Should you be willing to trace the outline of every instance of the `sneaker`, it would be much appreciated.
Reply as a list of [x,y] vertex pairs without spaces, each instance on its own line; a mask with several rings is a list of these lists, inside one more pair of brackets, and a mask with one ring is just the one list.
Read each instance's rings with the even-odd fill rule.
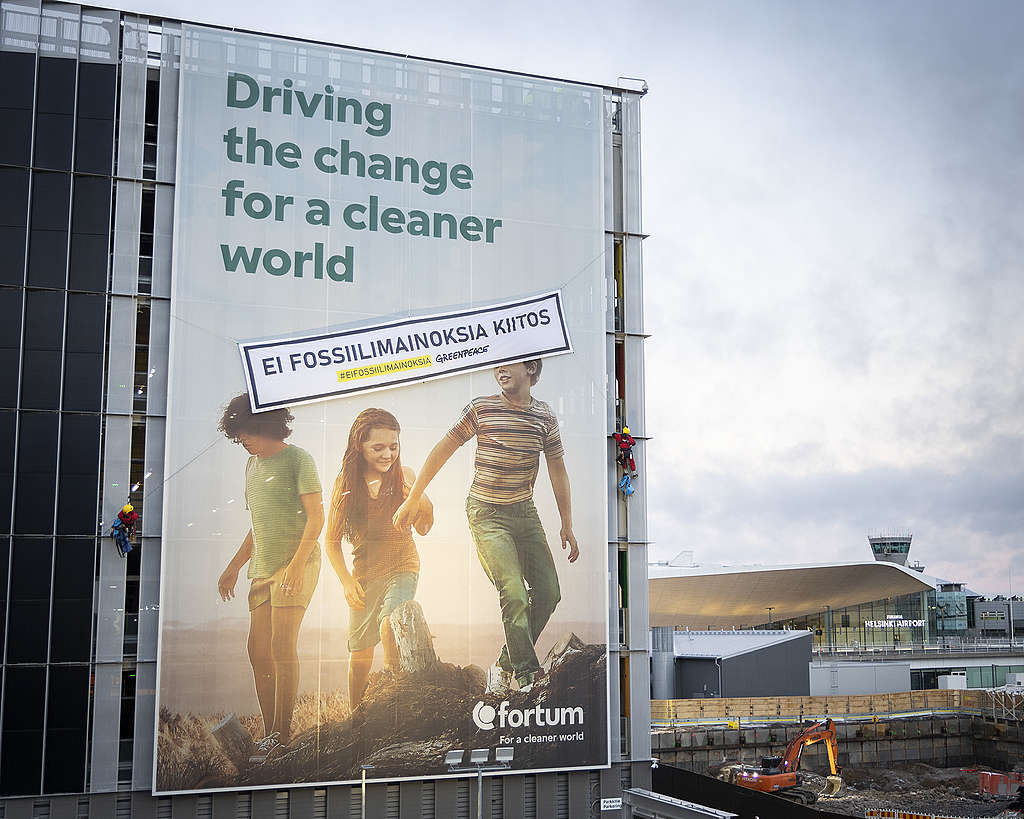
[[261,740],[256,746],[255,750],[249,758],[249,764],[261,764],[267,761],[271,754],[281,746],[280,737],[279,732],[274,732]]
[[505,695],[511,690],[512,680],[512,674],[502,668],[497,663],[488,668],[486,675],[485,693],[501,696]]

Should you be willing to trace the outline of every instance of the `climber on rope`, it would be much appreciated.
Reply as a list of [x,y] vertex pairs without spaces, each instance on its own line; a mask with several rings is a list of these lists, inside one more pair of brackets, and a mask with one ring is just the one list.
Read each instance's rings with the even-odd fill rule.
[[632,478],[636,478],[637,474],[635,461],[632,450],[636,443],[635,439],[631,436],[629,426],[625,425],[621,432],[614,433],[613,437],[616,442],[618,448],[616,456],[616,461],[622,468],[626,472],[630,474]]
[[631,436],[628,425],[624,425],[621,431],[613,434],[613,438],[617,445],[616,462],[622,469],[624,474],[617,487],[628,497],[635,491],[633,482],[637,477],[636,465],[632,450],[637,441]]
[[111,534],[122,557],[126,557],[132,549],[132,541],[136,534],[136,526],[139,516],[130,502],[126,503],[119,512],[116,521],[112,524]]

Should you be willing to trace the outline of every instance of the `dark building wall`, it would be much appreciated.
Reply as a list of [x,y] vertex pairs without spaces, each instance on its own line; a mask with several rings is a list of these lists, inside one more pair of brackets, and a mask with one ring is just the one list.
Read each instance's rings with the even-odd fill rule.
[[2,728],[0,735],[0,795],[82,791],[85,786],[90,687],[94,581],[97,541],[101,419],[111,213],[111,183],[117,64],[81,63],[73,57],[0,50],[0,315],[0,551],[0,612],[4,617]]
[[[675,658],[672,682],[661,681],[659,691],[672,691],[672,697],[681,699],[705,696],[740,697],[765,696],[806,696],[810,693],[809,670],[813,636],[807,634],[791,640],[734,657],[720,660],[721,672],[714,658]],[[652,680],[659,678],[656,663],[652,673]]]
[[808,696],[810,692],[809,681],[809,664],[811,656],[812,635],[808,635],[779,644],[723,660],[722,684],[724,697],[783,696]]
[[714,659],[710,658],[677,658],[675,662],[676,674],[674,698],[689,698],[705,696],[720,696],[719,685],[719,668]]

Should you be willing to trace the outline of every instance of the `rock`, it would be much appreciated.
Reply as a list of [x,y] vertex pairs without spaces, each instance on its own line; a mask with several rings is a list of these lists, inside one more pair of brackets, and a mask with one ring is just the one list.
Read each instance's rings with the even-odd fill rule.
[[242,726],[235,713],[229,713],[211,732],[225,754],[235,767],[240,772],[249,765],[249,758],[255,750],[255,745],[248,731]]
[[472,682],[473,689],[481,691],[486,687],[486,672],[481,668],[474,664],[463,667],[463,671],[468,675]]
[[[438,739],[406,742],[395,744],[376,750],[366,758],[364,763],[389,772],[393,776],[396,771],[407,770],[411,775],[423,770],[435,769],[439,762],[443,761],[445,754],[452,748],[451,743]],[[374,778],[374,772],[368,772],[368,778]]]
[[544,660],[541,664],[545,671],[549,671],[556,665],[560,663],[563,656],[567,651],[580,651],[586,646],[581,639],[572,632],[568,632],[554,644],[547,654]]

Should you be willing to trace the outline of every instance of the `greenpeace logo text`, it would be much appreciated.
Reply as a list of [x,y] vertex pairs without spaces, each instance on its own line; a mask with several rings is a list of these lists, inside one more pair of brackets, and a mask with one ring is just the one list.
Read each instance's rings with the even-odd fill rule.
[[474,707],[472,715],[475,725],[482,730],[491,730],[496,727],[505,728],[556,726],[569,725],[582,725],[584,721],[584,710],[581,706],[572,707],[550,708],[539,705],[529,709],[511,708],[508,700],[502,702],[497,709],[479,700]]

